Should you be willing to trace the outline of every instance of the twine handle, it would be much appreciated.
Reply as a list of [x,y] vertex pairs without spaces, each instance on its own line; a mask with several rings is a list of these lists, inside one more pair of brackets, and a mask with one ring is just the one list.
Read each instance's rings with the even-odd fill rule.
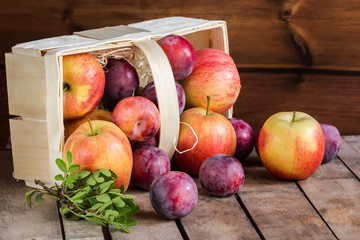
[[173,145],[175,149],[175,151],[179,153],[180,154],[182,154],[186,152],[190,151],[194,149],[198,143],[198,137],[195,131],[194,130],[188,123],[184,122],[180,122],[180,124],[184,124],[188,126],[190,128],[196,139],[196,140],[193,146],[189,149],[187,149],[183,151],[179,151],[176,147],[176,136],[173,141]]

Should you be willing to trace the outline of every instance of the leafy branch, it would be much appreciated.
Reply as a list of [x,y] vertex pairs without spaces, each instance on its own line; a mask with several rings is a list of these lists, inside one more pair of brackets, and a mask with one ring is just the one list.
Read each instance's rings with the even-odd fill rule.
[[63,182],[60,185],[56,184],[52,187],[48,187],[39,180],[35,180],[35,183],[44,189],[35,189],[30,191],[25,194],[25,200],[28,207],[31,208],[32,202],[32,197],[36,194],[35,201],[40,204],[44,201],[43,196],[45,194],[57,201],[59,206],[59,211],[63,217],[72,220],[84,219],[105,227],[112,225],[126,232],[130,232],[127,227],[132,226],[137,224],[136,220],[130,217],[137,213],[140,207],[133,202],[134,196],[124,193],[124,185],[117,189],[114,188],[115,179],[117,179],[117,175],[113,171],[106,169],[99,169],[93,172],[86,171],[81,169],[80,165],[76,164],[72,164],[73,159],[70,150],[67,154],[68,165],[61,159],[56,159],[56,164],[63,173],[55,176],[55,180]]

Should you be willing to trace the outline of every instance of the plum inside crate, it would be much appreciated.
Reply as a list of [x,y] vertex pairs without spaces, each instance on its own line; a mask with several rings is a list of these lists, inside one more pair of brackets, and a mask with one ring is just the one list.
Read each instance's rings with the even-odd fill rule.
[[[165,150],[171,158],[174,152],[173,142],[177,140],[179,129],[179,118],[175,85],[173,79],[171,68],[165,55],[156,42],[159,38],[172,34],[181,35],[191,42],[195,49],[214,48],[229,53],[227,30],[225,21],[214,21],[182,17],[171,17],[140,22],[123,26],[108,27],[78,32],[71,35],[49,38],[15,45],[10,53],[6,54],[6,67],[9,109],[9,114],[14,117],[10,119],[10,130],[14,170],[13,174],[14,178],[24,180],[28,186],[34,186],[33,179],[38,179],[50,185],[58,172],[54,159],[62,157],[62,151],[64,144],[64,126],[62,112],[62,56],[86,52],[94,56],[102,63],[109,57],[123,56],[135,65],[140,77],[140,86],[144,86],[150,81],[154,81],[157,91],[161,122],[159,147]],[[228,115],[232,114],[230,109]]]

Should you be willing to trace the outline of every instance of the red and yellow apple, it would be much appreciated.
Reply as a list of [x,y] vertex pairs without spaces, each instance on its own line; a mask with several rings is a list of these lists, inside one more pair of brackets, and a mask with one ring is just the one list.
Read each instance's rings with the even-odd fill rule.
[[103,120],[111,122],[112,120],[112,113],[108,111],[100,109],[95,109],[95,110],[88,114],[80,118],[76,119],[67,119],[64,121],[65,135],[65,142],[71,134],[81,125],[89,120]]
[[118,188],[123,184],[126,191],[130,182],[133,163],[133,157],[131,147],[129,141],[126,136],[121,130],[121,129],[111,122],[102,120],[94,120],[83,124],[69,137],[65,144],[63,154],[63,159],[67,161],[67,152],[71,151],[73,158],[73,162],[83,167],[83,170],[93,171],[100,168],[111,169],[118,177],[115,183],[115,187]]
[[[200,107],[196,108],[192,108],[185,111],[181,114],[180,122],[187,123],[180,125],[179,139],[177,145],[177,150],[174,155],[175,162],[180,169],[190,174],[198,176],[201,164],[209,157],[216,154],[222,154],[233,155],[236,147],[236,135],[233,127],[229,120],[222,115]],[[194,149],[188,151],[185,150],[191,149],[196,141],[196,138],[193,132],[194,131],[198,138],[198,142]],[[190,124],[191,128],[187,125],[186,124]],[[178,152],[186,151],[183,153]]]
[[63,57],[63,115],[64,119],[70,119],[79,118],[89,113],[94,110],[101,100],[104,92],[105,84],[105,74],[101,65],[94,57],[86,53],[79,54],[69,55]]
[[186,97],[186,104],[188,108],[195,107],[201,107],[206,108],[207,104],[206,96],[211,96],[212,100],[212,104],[209,111],[220,113],[224,113],[233,106],[237,99],[240,92],[241,85],[239,73],[233,60],[229,55],[219,50],[213,49],[202,49],[197,51],[197,60],[195,68],[191,74],[182,82]]
[[312,175],[317,170],[320,165],[324,155],[325,143],[324,135],[321,126],[314,118],[307,114],[302,112],[279,112],[269,117],[265,122],[260,132],[258,143],[258,149],[261,160],[266,168],[275,178],[293,180],[302,180]]

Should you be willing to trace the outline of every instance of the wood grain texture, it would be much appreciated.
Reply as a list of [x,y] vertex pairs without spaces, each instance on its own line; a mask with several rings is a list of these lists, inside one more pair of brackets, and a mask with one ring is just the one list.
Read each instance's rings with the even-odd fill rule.
[[336,236],[340,239],[357,239],[360,235],[360,183],[338,158],[320,166],[316,173],[307,179],[297,182],[333,231]]
[[181,219],[183,225],[190,239],[211,239],[215,240],[220,239],[261,239],[251,224],[249,220],[234,196],[224,198],[220,198],[208,195],[200,185],[198,178],[195,178],[198,188],[199,193],[198,202],[193,212]]
[[360,119],[360,76],[350,76],[308,73],[286,73],[272,72],[252,73],[239,71],[242,84],[242,88],[238,99],[234,106],[234,117],[241,118],[246,121],[252,126],[254,131],[259,131],[263,123],[273,114],[283,111],[300,111],[308,113],[321,123],[325,123],[333,125],[337,127],[342,135],[351,134],[360,134],[360,129],[359,125]]
[[246,176],[244,185],[239,194],[243,202],[263,235],[267,239],[336,239],[326,225],[310,204],[297,186],[293,181],[285,181],[277,180],[270,175],[260,161],[259,158],[252,153],[252,156],[247,159],[244,163],[244,169]]
[[[343,139],[341,143],[341,147],[339,152],[338,155],[340,158],[349,169],[356,175],[357,179],[360,179],[360,155],[359,151],[356,150],[356,144],[353,148],[353,145],[344,139]],[[356,142],[357,144],[359,143],[357,142]]]
[[155,240],[175,240],[182,239],[181,235],[174,221],[165,219],[156,213],[151,204],[148,191],[145,191],[131,185],[126,193],[131,194],[136,196],[134,202],[140,206],[140,210],[133,218],[139,223],[135,226],[129,227],[131,233],[129,234],[122,231],[114,227],[110,227],[110,234],[113,239],[132,240],[136,239],[140,240],[144,239]]
[[65,238],[67,240],[103,240],[104,236],[102,231],[102,227],[93,223],[84,220],[74,221],[68,220],[63,218],[63,223]]
[[33,202],[33,206],[31,211],[25,204],[25,193],[31,190],[31,188],[26,187],[23,181],[17,181],[11,177],[12,168],[11,151],[0,151],[0,157],[1,165],[0,174],[0,226],[0,239],[40,239],[62,239],[61,231],[56,202],[52,199],[48,198],[44,196],[45,201],[40,205]]
[[359,19],[360,11],[360,2],[355,0],[328,0],[325,7],[323,1],[296,0],[274,1],[261,0],[249,1],[223,1],[215,0],[181,1],[176,0],[168,1],[162,0],[158,1],[142,0],[131,1],[103,0],[88,1],[84,0],[72,1],[67,0],[57,1],[50,1],[40,0],[35,3],[30,3],[24,0],[5,1],[0,12],[0,23],[1,35],[7,37],[0,39],[0,53],[8,52],[14,44],[42,38],[67,34],[77,31],[109,26],[132,23],[150,19],[171,16],[184,16],[208,19],[227,20],[230,45],[230,52],[239,67],[284,68],[297,68],[308,67],[326,69],[360,70],[356,64],[360,59],[359,47],[360,33]]

